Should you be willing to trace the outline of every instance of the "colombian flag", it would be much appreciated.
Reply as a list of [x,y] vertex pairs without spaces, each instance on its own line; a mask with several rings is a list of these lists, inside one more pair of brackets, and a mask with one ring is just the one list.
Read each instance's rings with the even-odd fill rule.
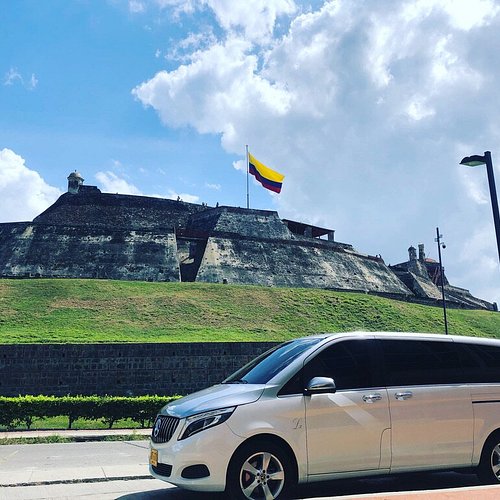
[[282,186],[282,182],[285,176],[267,167],[250,154],[249,155],[249,173],[253,175],[262,185],[265,188],[277,193],[280,193]]

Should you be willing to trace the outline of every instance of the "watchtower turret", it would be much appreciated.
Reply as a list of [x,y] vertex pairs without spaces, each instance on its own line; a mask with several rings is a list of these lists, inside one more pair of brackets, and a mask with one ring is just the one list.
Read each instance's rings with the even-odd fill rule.
[[79,191],[80,186],[83,184],[84,180],[80,173],[75,170],[74,172],[70,173],[70,174],[67,179],[68,179],[68,192],[72,194],[77,194]]
[[417,256],[415,247],[411,246],[408,249],[409,256],[409,260],[410,262],[415,261],[417,260]]

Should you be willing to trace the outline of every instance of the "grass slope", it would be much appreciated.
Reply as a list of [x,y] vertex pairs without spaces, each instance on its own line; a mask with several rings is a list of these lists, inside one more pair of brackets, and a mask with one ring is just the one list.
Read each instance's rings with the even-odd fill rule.
[[[71,343],[150,342],[239,341],[278,341],[314,333],[358,330],[443,332],[442,309],[406,303],[363,294],[342,293],[313,289],[301,289],[192,283],[158,283],[64,279],[44,279],[40,280],[0,280],[0,343]],[[448,310],[449,333],[477,336],[500,337],[500,314],[484,311]]]

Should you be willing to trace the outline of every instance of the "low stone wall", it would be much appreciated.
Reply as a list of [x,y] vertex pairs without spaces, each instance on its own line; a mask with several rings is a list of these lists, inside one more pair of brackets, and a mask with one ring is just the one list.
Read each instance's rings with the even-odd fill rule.
[[276,344],[267,342],[225,343],[212,343],[116,344],[36,344],[0,345],[0,396],[11,396],[31,394],[58,395],[138,395],[157,394],[162,395],[187,394],[219,382],[253,358]]

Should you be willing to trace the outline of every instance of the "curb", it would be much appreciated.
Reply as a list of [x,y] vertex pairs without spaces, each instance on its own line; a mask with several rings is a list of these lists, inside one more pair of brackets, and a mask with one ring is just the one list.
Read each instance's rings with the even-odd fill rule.
[[114,429],[92,430],[57,430],[59,429],[46,430],[4,431],[0,432],[0,439],[36,438],[49,438],[55,436],[71,439],[77,442],[82,441],[101,441],[107,438],[116,436],[120,437],[125,436],[143,436],[146,441],[151,434],[152,428],[139,429]]
[[89,478],[69,480],[61,480],[45,481],[3,484],[0,486],[1,488],[12,487],[44,486],[56,485],[61,484],[74,484],[93,483],[97,483],[115,481],[126,481],[150,479],[154,479],[154,477],[150,475],[136,475],[134,476],[113,477],[99,478]]

